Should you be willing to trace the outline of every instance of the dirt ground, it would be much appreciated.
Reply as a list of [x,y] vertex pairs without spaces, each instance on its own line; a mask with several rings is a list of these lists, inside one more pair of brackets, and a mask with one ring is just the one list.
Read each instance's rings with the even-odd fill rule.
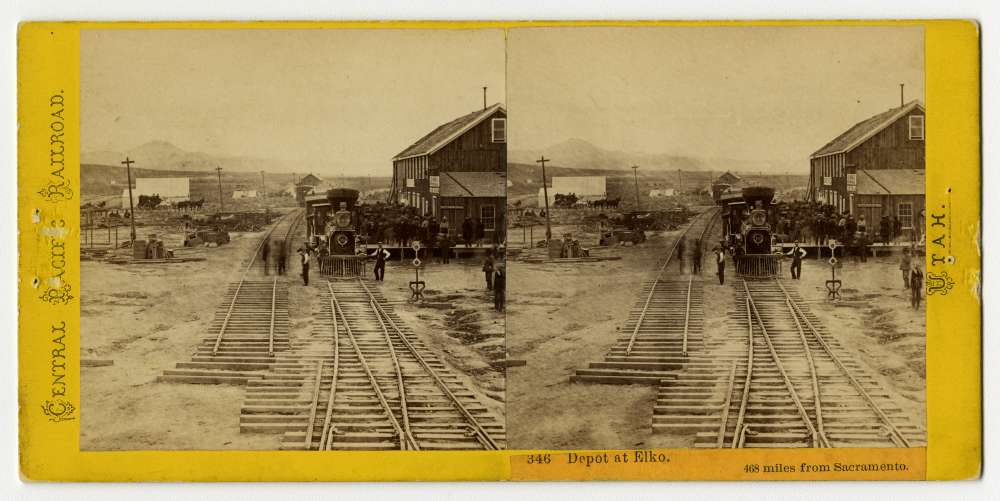
[[860,263],[846,262],[837,271],[837,278],[842,281],[841,300],[828,301],[825,281],[830,278],[830,268],[828,262],[809,259],[804,261],[801,281],[786,280],[785,284],[793,284],[814,313],[821,319],[829,332],[862,363],[866,364],[889,392],[899,397],[894,399],[917,426],[925,427],[925,386],[926,302],[922,301],[919,310],[910,307],[910,291],[904,288],[898,258],[886,256]]
[[505,333],[505,315],[493,309],[493,295],[486,287],[481,260],[476,258],[452,259],[449,264],[441,264],[425,259],[419,278],[426,282],[425,301],[414,303],[408,302],[411,292],[408,283],[414,279],[414,270],[409,260],[388,262],[384,283],[380,284],[382,292],[411,329],[449,366],[455,369],[457,375],[463,375],[470,387],[484,397],[483,401],[501,420],[505,414],[504,404],[506,391],[504,362],[506,358]]
[[[508,369],[508,433],[511,448],[593,449],[635,447],[687,447],[692,438],[651,433],[650,423],[656,392],[655,386],[570,383],[569,378],[575,370],[604,357],[640,293],[642,282],[650,278],[670,233],[654,235],[644,245],[598,250],[623,257],[620,261],[566,264],[532,264],[514,261],[510,265],[510,296],[508,312],[508,347],[511,358],[525,360],[528,365]],[[862,264],[846,263],[837,273],[844,283],[843,300],[833,303],[826,301],[824,283],[830,271],[825,261],[805,261],[801,282],[792,284],[832,334],[862,362],[868,365],[899,403],[919,426],[924,424],[924,309],[912,311],[897,268],[898,258],[885,257]],[[726,285],[719,285],[714,269],[704,266],[704,336],[725,336],[730,331],[725,312],[733,305],[732,268],[728,267]],[[574,229],[552,228],[555,236]],[[528,256],[542,252],[535,249],[524,251]],[[668,270],[677,273],[673,264]]]
[[[654,447],[660,445],[650,431],[650,418],[657,388],[643,385],[609,385],[570,383],[569,378],[575,370],[602,359],[618,335],[626,315],[640,293],[642,282],[652,276],[654,267],[663,257],[666,240],[677,232],[651,234],[643,245],[594,250],[591,255],[618,255],[622,260],[566,264],[533,264],[512,260],[509,265],[508,348],[511,359],[526,360],[527,366],[508,368],[508,433],[511,448],[593,448]],[[553,227],[553,236],[567,232],[578,233],[574,227]],[[587,246],[590,235],[580,234],[581,245]]]
[[[261,233],[232,233],[230,243],[216,248],[181,249],[177,255],[206,257],[205,261],[171,264],[119,265],[83,260],[81,275],[81,359],[114,360],[111,366],[81,368],[81,450],[180,449],[247,449],[272,447],[278,443],[274,437],[239,434],[239,416],[244,394],[243,387],[219,385],[197,385],[155,382],[156,377],[177,362],[188,360],[208,328],[226,285],[238,275],[242,259],[254,250]],[[170,248],[182,237],[161,231]]]
[[[84,260],[81,281],[81,358],[114,361],[111,366],[81,368],[81,450],[190,449],[215,450],[277,449],[281,435],[239,434],[239,416],[244,397],[243,386],[166,383],[155,381],[162,371],[189,359],[208,329],[226,285],[240,276],[243,261],[254,249],[262,233],[232,234],[232,243],[215,248],[179,249],[177,255],[203,257],[207,260],[167,265],[116,265]],[[407,303],[412,265],[390,262],[384,284],[376,285],[416,334],[479,393],[484,396],[483,400],[502,420],[504,413],[504,315],[493,310],[492,295],[486,292],[480,260],[453,260],[450,265],[429,264],[421,275],[428,285],[426,302],[416,305]],[[288,274],[291,335],[310,335],[324,281],[313,270],[310,287],[303,287],[293,258]],[[183,236],[166,228],[141,228],[139,234],[156,233],[166,240],[169,248],[180,244]]]

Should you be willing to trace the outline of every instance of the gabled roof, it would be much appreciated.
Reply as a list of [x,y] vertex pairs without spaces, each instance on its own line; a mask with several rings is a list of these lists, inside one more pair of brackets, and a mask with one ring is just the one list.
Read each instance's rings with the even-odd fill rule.
[[876,115],[856,124],[812,154],[810,158],[816,158],[839,153],[848,152],[915,109],[924,110],[923,106],[915,100],[901,107],[894,108]]
[[440,178],[440,185],[439,196],[444,197],[506,197],[506,174],[502,172],[442,172]]
[[856,191],[858,195],[925,195],[925,171],[921,169],[880,169],[876,170],[861,169],[857,170],[857,184]]
[[302,186],[304,185],[309,186],[316,186],[323,182],[320,178],[310,173],[302,178],[297,182],[297,185]]
[[455,119],[438,127],[424,136],[395,156],[392,160],[399,160],[412,157],[432,154],[481,122],[499,110],[507,114],[501,103],[497,103],[487,108],[476,111]]

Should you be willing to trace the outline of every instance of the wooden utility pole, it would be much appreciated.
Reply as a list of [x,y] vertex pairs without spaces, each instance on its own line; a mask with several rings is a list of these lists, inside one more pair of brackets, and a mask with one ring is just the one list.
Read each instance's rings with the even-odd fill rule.
[[260,170],[261,180],[261,190],[260,197],[265,197],[266,195],[265,173],[266,172],[262,170],[261,172]]
[[637,170],[639,166],[633,164],[632,168],[634,172],[635,188],[636,197],[637,211],[641,211],[641,205],[640,200],[639,187],[637,179]]
[[483,88],[483,110],[486,110],[487,106],[487,88],[485,85]]
[[134,208],[132,186],[132,181],[130,171],[130,166],[135,162],[127,156],[125,161],[121,162],[122,164],[126,166],[127,171],[130,213],[130,221],[131,225],[130,240],[134,245],[136,238],[136,234],[134,212]]
[[551,240],[551,230],[548,199],[545,169],[545,163],[552,160],[545,158],[543,154],[540,159],[535,162],[540,163],[542,170],[543,192],[545,208],[546,226],[546,240],[547,242]]
[[220,165],[215,168],[216,172],[217,170],[219,191],[220,203],[220,207],[219,211],[220,213],[224,212],[223,189],[222,191],[221,173],[222,169]]

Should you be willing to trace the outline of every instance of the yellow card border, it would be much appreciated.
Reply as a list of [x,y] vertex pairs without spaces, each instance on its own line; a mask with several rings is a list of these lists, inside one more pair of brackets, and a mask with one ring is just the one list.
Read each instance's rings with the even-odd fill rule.
[[[982,456],[980,254],[981,189],[980,144],[980,53],[978,24],[960,20],[912,21],[876,20],[868,21],[612,21],[538,22],[518,21],[432,22],[42,22],[21,24],[18,36],[19,401],[21,473],[28,480],[89,481],[294,481],[626,479],[630,480],[847,479],[967,479],[979,476]],[[84,29],[509,29],[532,27],[649,26],[821,26],[923,26],[925,35],[927,139],[927,181],[928,278],[947,276],[955,284],[948,292],[927,297],[927,413],[928,445],[926,449],[742,450],[418,452],[174,451],[79,452],[79,61],[79,32]],[[863,463],[905,464],[906,471],[846,472],[751,474],[747,465]],[[608,462],[586,466],[568,461],[571,454],[597,461],[603,455]],[[615,462],[626,456],[630,463]]]

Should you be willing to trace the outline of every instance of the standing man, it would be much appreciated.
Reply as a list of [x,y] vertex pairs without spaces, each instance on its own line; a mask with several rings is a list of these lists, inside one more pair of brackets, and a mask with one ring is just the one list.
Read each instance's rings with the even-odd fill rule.
[[487,290],[493,290],[493,279],[495,259],[494,260],[493,250],[488,250],[482,267],[482,271],[484,272]]
[[448,264],[451,251],[449,237],[445,234],[441,234],[438,239],[438,248],[440,252],[441,262],[443,264]]
[[902,256],[900,261],[899,268],[902,273],[904,285],[904,289],[910,288],[910,275],[911,261],[909,249],[905,248],[904,247]]
[[923,281],[923,275],[918,259],[913,259],[909,271],[909,284],[911,291],[911,304],[914,310],[918,310],[919,309],[922,297]]
[[676,253],[675,257],[677,258],[679,267],[679,273],[684,273],[684,265],[685,243],[685,237],[681,236],[676,248]]
[[390,253],[383,247],[383,243],[379,242],[376,250],[370,255],[375,258],[374,273],[376,281],[384,281],[385,266],[386,260],[390,257]]
[[470,247],[474,236],[474,230],[472,221],[470,217],[466,216],[462,224],[462,234],[466,249]]
[[263,242],[261,251],[262,255],[264,274],[267,275],[269,274],[269,259],[270,245],[271,243],[269,238]]
[[301,274],[303,281],[304,286],[309,286],[309,277],[310,253],[308,249],[300,247],[298,250],[300,256],[301,270]]
[[721,248],[717,247],[714,249],[716,264],[717,262],[717,273],[719,280],[720,285],[724,285],[725,259],[725,254]]
[[692,269],[694,274],[701,275],[702,253],[702,243],[700,239],[697,239],[692,250]]
[[503,312],[505,307],[505,291],[506,285],[505,266],[503,260],[496,261],[493,280],[494,300],[494,307],[497,312]]
[[800,280],[801,272],[802,258],[806,257],[807,252],[799,246],[798,242],[795,242],[793,247],[786,255],[792,256],[792,264],[790,268],[792,279]]
[[277,246],[277,261],[276,266],[278,275],[284,275],[286,270],[287,260],[287,247],[285,242],[279,242]]

